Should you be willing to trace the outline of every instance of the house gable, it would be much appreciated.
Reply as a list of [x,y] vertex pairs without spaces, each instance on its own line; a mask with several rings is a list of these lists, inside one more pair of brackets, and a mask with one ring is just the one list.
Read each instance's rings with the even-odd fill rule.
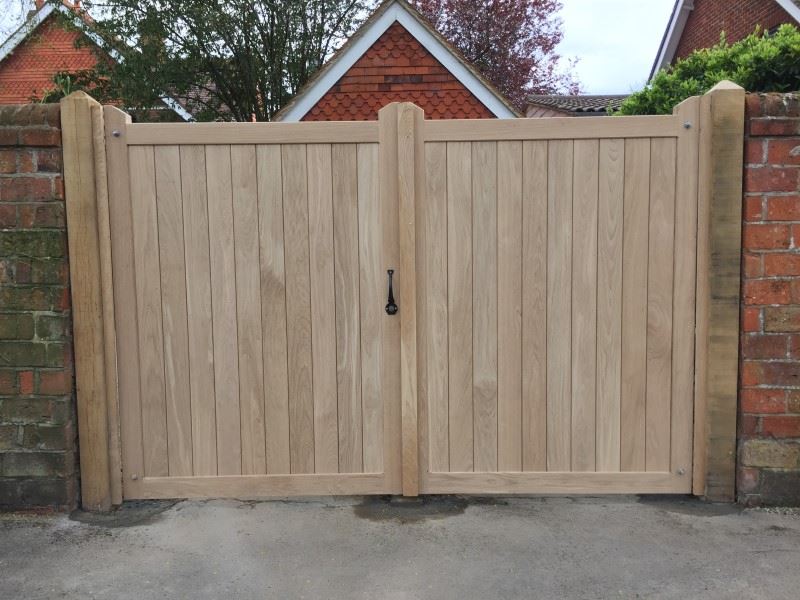
[[418,103],[431,118],[488,117],[513,118],[518,115],[506,100],[470,65],[403,0],[389,0],[382,5],[338,52],[320,70],[297,96],[274,117],[278,121],[321,120],[364,120],[377,118],[377,110],[389,102],[410,101]]
[[719,42],[721,31],[725,32],[727,41],[732,43],[740,40],[753,32],[757,26],[769,30],[783,23],[797,24],[800,20],[800,6],[793,0],[676,0],[675,6],[650,75],[651,79],[661,69],[668,66],[678,59],[684,58],[697,49],[710,47]]
[[439,119],[468,118],[491,118],[495,116],[399,23],[394,23],[325,94],[303,117],[303,121],[370,120],[377,119],[378,110],[387,104],[396,101],[410,101],[421,107],[428,118]]

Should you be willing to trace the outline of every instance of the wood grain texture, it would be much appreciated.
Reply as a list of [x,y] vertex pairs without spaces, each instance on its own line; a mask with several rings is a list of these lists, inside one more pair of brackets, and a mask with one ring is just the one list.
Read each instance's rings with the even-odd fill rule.
[[599,140],[577,140],[574,145],[572,283],[572,403],[571,420],[572,424],[571,471],[594,471],[596,467],[596,407],[597,373],[596,369],[597,339],[597,242],[599,159]]
[[621,382],[622,329],[623,233],[623,218],[625,141],[620,138],[600,141],[599,170],[597,288],[597,426],[596,455],[598,471],[615,472],[620,470],[620,404]]
[[647,311],[648,246],[650,151],[650,139],[630,139],[625,141],[625,170],[623,254],[622,344],[621,431],[621,470],[626,471],[645,471],[645,443]]
[[138,341],[139,347],[142,426],[142,442],[144,449],[144,475],[149,476],[167,476],[169,472],[167,448],[167,435],[160,276],[156,199],[154,151],[152,147],[141,146],[129,149],[130,172],[137,302]]
[[497,147],[497,366],[497,415],[498,471],[522,471],[522,348],[523,212],[522,208],[523,170],[522,142],[498,142]]
[[308,177],[308,231],[310,264],[311,334],[314,410],[314,452],[316,473],[338,473],[338,410],[336,364],[336,309],[334,289],[334,263],[331,146],[327,144],[307,145]]
[[479,142],[472,145],[473,233],[472,237],[473,277],[473,389],[474,423],[474,467],[476,471],[497,471],[497,352],[498,348],[497,327],[497,144],[493,142]]
[[449,361],[449,419],[450,469],[457,471],[470,471],[474,469],[473,440],[473,316],[472,205],[471,144],[459,142],[447,144],[447,232]]
[[358,145],[357,155],[358,163],[358,196],[360,287],[360,329],[361,375],[363,466],[365,473],[379,473],[384,471],[385,436],[384,431],[384,404],[385,398],[383,384],[383,340],[385,293],[385,274],[383,270],[381,208],[379,192],[379,161],[377,145],[373,144]]
[[523,240],[522,261],[523,265],[522,302],[522,428],[523,471],[547,471],[547,297],[548,265],[548,145],[547,141],[525,141],[523,145],[523,193],[522,214]]
[[242,469],[242,442],[239,391],[239,378],[234,237],[231,162],[230,146],[215,145],[206,147],[206,165],[209,225],[209,235],[212,307],[212,317],[217,437],[217,455],[218,475],[239,475]]
[[169,476],[185,476],[193,474],[192,455],[192,430],[188,338],[188,324],[183,216],[179,148],[175,146],[159,146],[154,150],[158,231],[158,241],[161,284],[161,307],[163,323],[163,335]]
[[191,402],[193,473],[198,476],[217,475],[217,436],[214,370],[213,328],[208,325],[212,322],[208,202],[207,204],[205,148],[201,145],[180,147],[182,197],[183,201],[184,246],[186,270],[187,315],[192,315],[188,320],[189,382]]
[[548,166],[547,295],[547,471],[569,471],[571,464],[571,382],[572,337],[571,326],[572,302],[571,292],[572,276],[572,249],[573,153],[574,141],[550,141]]
[[332,178],[334,233],[334,252],[336,336],[336,368],[338,395],[338,472],[351,473],[362,472],[363,466],[361,386],[360,327],[358,200],[358,165],[357,146],[353,144],[337,144],[332,146]]
[[648,288],[647,319],[647,385],[646,414],[646,471],[668,471],[670,467],[670,445],[672,362],[672,305],[675,215],[675,192],[676,144],[674,139],[652,140],[651,151]]
[[307,183],[306,147],[302,145],[284,145],[282,149],[282,173],[284,204],[285,264],[286,290],[286,302],[287,322],[287,343],[290,434],[290,459],[291,473],[314,473],[314,402],[312,382],[312,355],[310,259],[309,252],[309,209]]
[[290,461],[290,436],[287,337],[287,317],[283,193],[281,148],[276,145],[261,145],[256,147],[256,165],[258,181],[258,203],[261,295],[261,316],[264,370],[264,402],[267,474],[287,474],[291,472]]
[[255,146],[241,145],[231,147],[231,171],[232,175],[235,275],[240,407],[242,448],[242,474],[267,474],[266,453],[262,324],[261,287],[259,262],[260,250],[258,208],[258,187]]
[[425,249],[418,266],[422,271],[422,287],[420,291],[420,303],[423,307],[424,321],[420,321],[421,350],[424,350],[424,396],[419,399],[425,405],[427,413],[427,431],[422,440],[427,440],[428,468],[435,473],[449,471],[449,430],[448,361],[447,260],[447,146],[443,143],[431,143],[425,147],[427,192],[426,201],[420,205],[420,232],[424,240],[419,246]]

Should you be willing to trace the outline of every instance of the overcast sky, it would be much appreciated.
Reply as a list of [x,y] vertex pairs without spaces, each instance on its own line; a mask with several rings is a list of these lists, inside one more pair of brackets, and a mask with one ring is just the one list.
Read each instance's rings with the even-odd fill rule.
[[[675,0],[562,0],[564,7],[560,14],[563,21],[564,38],[558,49],[563,56],[579,58],[576,70],[585,94],[625,93],[641,88],[645,83],[671,12]],[[24,5],[32,4],[31,0],[0,0],[0,33],[10,28],[24,12]]]
[[584,94],[621,94],[640,89],[647,79],[674,4],[674,0],[562,0],[564,7],[560,14],[563,21],[564,38],[558,50],[564,57],[575,57],[579,59],[576,69]]

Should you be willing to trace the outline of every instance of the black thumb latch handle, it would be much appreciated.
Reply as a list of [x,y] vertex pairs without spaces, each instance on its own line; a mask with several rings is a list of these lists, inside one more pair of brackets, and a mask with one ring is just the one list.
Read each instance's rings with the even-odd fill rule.
[[392,269],[387,270],[388,275],[388,279],[389,283],[388,288],[388,301],[385,307],[385,310],[388,315],[395,315],[398,311],[398,307],[395,301],[393,294],[393,278],[394,270]]

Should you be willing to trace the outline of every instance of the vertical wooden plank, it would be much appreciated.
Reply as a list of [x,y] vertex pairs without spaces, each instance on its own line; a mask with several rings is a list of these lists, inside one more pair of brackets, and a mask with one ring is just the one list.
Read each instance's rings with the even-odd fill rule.
[[699,105],[701,99],[695,97],[682,102],[675,110],[680,122],[691,125],[678,138],[677,145],[675,227],[675,240],[673,311],[672,390],[671,439],[671,472],[685,475],[688,487],[691,481],[693,411],[695,296],[696,260],[697,254],[698,160]]
[[620,411],[622,339],[623,219],[625,141],[621,139],[608,139],[600,142],[599,181],[597,285],[597,427],[596,455],[598,471],[615,472],[620,470]]
[[140,373],[140,386],[142,397],[142,431],[144,450],[144,476],[153,477],[168,476],[167,438],[161,304],[160,268],[159,263],[154,154],[153,146],[134,146],[129,149],[131,200],[133,211],[133,230],[139,337]]
[[385,298],[385,274],[383,270],[381,244],[381,206],[379,194],[378,144],[359,144],[357,151],[358,173],[358,231],[360,278],[360,330],[362,419],[363,469],[366,473],[384,472],[384,405],[385,391],[382,385],[383,361],[383,326]]
[[670,467],[670,430],[671,408],[673,253],[675,221],[675,196],[676,140],[672,138],[652,139],[651,148],[648,289],[647,313],[646,436],[646,470],[651,471],[668,471]]
[[448,142],[447,147],[447,236],[449,361],[449,424],[450,468],[451,472],[465,472],[474,470],[473,443],[473,341],[472,318],[473,311],[472,232],[472,171],[471,144],[467,142]]
[[338,473],[338,431],[336,363],[336,324],[334,282],[334,260],[331,149],[330,144],[312,144],[307,146],[310,274],[313,391],[314,403],[314,435],[315,473]]
[[186,292],[186,278],[181,180],[179,146],[159,146],[154,149],[157,207],[159,256],[162,298],[161,305],[163,323],[165,383],[169,476],[186,476],[193,474],[192,457],[192,433],[188,338],[188,324]]
[[[386,302],[387,269],[395,269],[397,290],[403,287],[402,275],[397,271],[401,261],[400,241],[399,176],[399,119],[400,103],[392,103],[379,110],[379,137],[378,154],[379,158],[380,238],[381,263],[380,282],[382,300],[380,305],[381,311]],[[401,318],[393,318],[381,312],[381,396],[383,400],[383,424],[384,430],[383,469],[388,489],[398,492],[404,491],[402,456],[403,452],[402,429],[402,395]]]
[[625,173],[623,243],[622,356],[621,413],[621,470],[626,471],[645,471],[645,430],[647,306],[650,142],[649,138],[625,140]]
[[402,490],[404,496],[416,496],[419,491],[419,458],[417,345],[417,312],[416,223],[416,205],[425,202],[424,161],[424,150],[421,130],[424,116],[422,109],[410,103],[402,103],[398,108],[398,185],[400,262],[399,267],[398,303],[402,308],[399,314],[400,318],[402,449]]
[[82,495],[85,507],[91,510],[109,510],[112,502],[112,486],[119,485],[119,474],[112,474],[114,451],[111,446],[112,436],[117,439],[115,433],[116,423],[108,418],[116,409],[116,389],[108,384],[113,383],[115,364],[108,362],[116,356],[107,346],[116,344],[112,308],[108,300],[110,293],[110,246],[105,161],[105,147],[102,112],[98,104],[84,93],[70,95],[61,102],[65,185],[72,286],[78,410],[79,442],[84,465]]
[[522,142],[498,142],[497,149],[497,315],[497,346],[498,350],[497,367],[498,471],[522,471],[522,280],[523,222],[522,199],[523,167]]
[[258,187],[258,210],[260,247],[262,328],[266,450],[267,473],[272,474],[290,474],[290,440],[287,339],[286,282],[284,260],[284,217],[281,148],[277,145],[265,145],[256,147]]
[[238,363],[238,350],[233,209],[232,203],[231,158],[230,145],[207,145],[206,150],[206,162],[212,302],[212,325],[213,333],[218,466],[218,475],[241,475],[242,461]]
[[698,292],[698,352],[697,392],[698,411],[705,413],[695,420],[700,423],[697,457],[696,493],[704,493],[709,499],[731,501],[735,493],[736,426],[741,252],[742,168],[745,93],[743,89],[730,81],[723,81],[716,85],[703,100],[709,110],[703,110],[702,130],[711,134],[702,140],[700,159],[700,204],[703,217],[702,225],[699,229]]
[[289,412],[290,422],[290,464],[292,473],[314,473],[314,404],[312,379],[311,296],[309,242],[309,211],[307,178],[306,145],[282,145],[282,170],[284,211],[286,299],[287,319]]
[[572,285],[572,426],[571,467],[573,471],[594,471],[596,467],[596,406],[597,292],[597,242],[598,208],[599,146],[598,140],[576,140],[574,147]]
[[425,354],[425,404],[428,417],[427,421],[428,429],[424,437],[429,455],[428,466],[432,472],[445,472],[449,471],[448,378],[447,253],[447,144],[442,142],[427,144],[425,149],[427,190],[426,201],[420,205],[424,252],[424,256],[420,258],[420,267],[424,273],[424,287],[421,294],[425,322],[420,324],[420,333]]
[[472,145],[473,229],[472,243],[473,249],[473,360],[474,450],[475,471],[497,471],[497,233],[497,142],[479,142]]
[[261,284],[260,280],[257,176],[255,147],[251,145],[237,145],[231,147],[231,169],[232,175],[235,273],[240,405],[242,449],[242,474],[266,474],[265,410],[264,401],[261,308]]
[[523,189],[522,218],[523,233],[522,342],[522,429],[523,471],[547,471],[547,314],[548,218],[548,143],[544,141],[524,141],[523,146]]
[[336,326],[336,365],[338,408],[338,471],[344,473],[363,472],[361,392],[359,265],[358,198],[358,179],[357,148],[356,144],[334,144],[332,150],[334,241],[335,304]]
[[114,107],[106,106],[104,110],[108,175],[109,218],[112,249],[113,293],[117,339],[118,364],[125,364],[127,368],[118,370],[119,411],[123,494],[134,493],[144,473],[138,343],[138,330],[135,279],[135,261],[130,181],[129,158],[126,131],[130,116]]
[[547,471],[569,471],[571,466],[571,373],[572,255],[573,141],[569,140],[549,141],[548,155],[548,220],[547,237],[548,243],[547,310]]
[[206,185],[205,147],[200,145],[180,146],[181,176],[185,249],[188,326],[189,384],[191,401],[193,474],[199,476],[217,475],[217,435],[214,374],[214,350],[212,329],[209,325],[212,321],[208,208]]

